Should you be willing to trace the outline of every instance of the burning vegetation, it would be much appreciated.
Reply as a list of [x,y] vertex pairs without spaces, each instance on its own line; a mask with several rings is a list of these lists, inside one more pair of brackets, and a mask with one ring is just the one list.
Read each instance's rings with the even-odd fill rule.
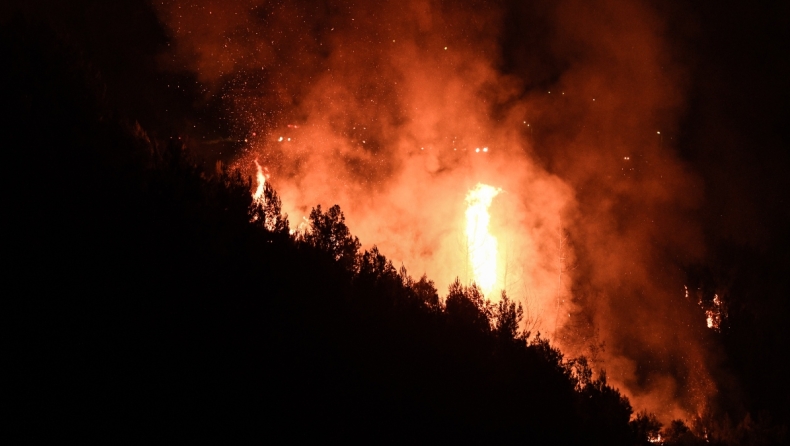
[[489,185],[479,184],[466,195],[467,208],[466,213],[466,226],[465,230],[466,236],[468,257],[475,283],[479,285],[485,296],[489,296],[494,289],[498,277],[497,262],[498,252],[497,239],[489,233],[489,225],[490,219],[489,208],[494,197],[502,191]]
[[727,314],[726,305],[716,293],[713,298],[709,303],[705,304],[700,300],[699,305],[704,309],[706,318],[707,327],[719,332],[722,328],[722,324],[725,319],[726,321]]
[[[537,329],[569,353],[589,356],[591,344],[608,346],[598,356],[613,381],[640,407],[656,412],[664,422],[704,412],[716,389],[694,311],[686,310],[677,317],[674,292],[684,278],[664,266],[678,256],[694,260],[703,254],[699,230],[687,217],[700,203],[694,179],[673,151],[671,136],[684,103],[676,72],[666,69],[663,23],[649,6],[631,2],[610,2],[596,8],[573,1],[535,6],[546,14],[519,10],[514,5],[409,1],[399,4],[369,2],[329,3],[324,10],[293,1],[222,3],[170,0],[155,6],[172,39],[166,59],[173,70],[187,70],[204,89],[206,101],[221,102],[239,145],[230,165],[254,177],[257,161],[268,168],[282,198],[283,209],[297,221],[305,221],[316,204],[340,204],[364,247],[377,246],[396,263],[424,273],[444,289],[457,279],[465,286],[476,284],[485,296],[496,302],[502,289],[530,310]],[[535,15],[555,32],[550,36],[521,35],[525,26],[508,25],[510,17]],[[562,68],[540,71],[523,55],[535,53]],[[609,23],[614,35],[599,33],[599,23]]]
[[[174,44],[163,57],[172,70],[190,73],[207,100],[221,103],[237,143],[226,164],[194,160],[181,136],[155,137],[105,111],[95,88],[61,54],[34,39],[3,39],[14,66],[7,84],[20,87],[3,105],[13,111],[11,144],[22,145],[35,129],[48,128],[34,151],[15,153],[20,184],[29,185],[28,196],[13,203],[16,271],[36,299],[23,302],[18,319],[28,340],[17,366],[26,401],[20,404],[19,418],[48,420],[60,415],[59,430],[82,433],[88,419],[96,439],[149,439],[156,430],[188,425],[196,438],[254,435],[251,420],[266,420],[264,428],[300,440],[346,439],[412,441],[541,442],[559,444],[730,444],[783,441],[786,432],[765,417],[715,418],[712,404],[719,390],[705,327],[722,333],[730,310],[719,294],[684,305],[677,293],[681,274],[659,266],[680,255],[691,261],[702,257],[698,228],[684,219],[700,202],[691,189],[695,182],[664,138],[684,100],[671,70],[663,70],[662,23],[647,6],[605,2],[599,10],[571,0],[550,8],[554,45],[565,71],[528,80],[515,56],[490,51],[496,41],[519,38],[517,30],[501,31],[511,6],[409,2],[399,5],[370,2],[331,3],[318,12],[301,3],[248,1],[234,3],[166,1],[154,5]],[[600,19],[610,24],[612,36],[591,32]],[[34,441],[49,437],[49,431],[32,429],[25,434]],[[81,290],[80,297],[56,298],[64,288]]]

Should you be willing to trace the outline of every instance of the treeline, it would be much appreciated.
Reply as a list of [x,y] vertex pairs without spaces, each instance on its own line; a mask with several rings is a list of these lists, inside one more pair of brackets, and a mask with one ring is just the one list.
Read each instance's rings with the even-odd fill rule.
[[[9,69],[2,72],[5,164],[5,299],[11,306],[8,366],[11,372],[10,422],[20,443],[72,439],[107,442],[217,440],[229,443],[245,439],[290,442],[305,440],[354,439],[371,442],[450,442],[566,444],[645,444],[657,439],[662,425],[649,414],[634,415],[628,400],[607,384],[604,372],[596,379],[584,358],[568,359],[537,334],[518,331],[523,309],[505,295],[494,305],[476,287],[453,283],[444,298],[425,275],[417,279],[392,264],[375,248],[362,252],[339,207],[313,209],[308,230],[291,234],[276,192],[267,184],[263,203],[252,200],[250,180],[221,166],[203,167],[191,159],[178,137],[150,138],[140,126],[122,119],[103,105],[101,77],[51,29],[17,19],[4,24],[0,41]],[[679,421],[663,431],[665,444],[695,444],[703,441]]]

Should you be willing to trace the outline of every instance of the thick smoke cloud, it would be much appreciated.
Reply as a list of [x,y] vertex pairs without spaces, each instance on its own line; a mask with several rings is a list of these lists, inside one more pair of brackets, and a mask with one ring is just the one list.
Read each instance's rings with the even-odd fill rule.
[[533,3],[528,6],[474,2],[310,2],[249,0],[233,2],[207,1],[166,1],[155,5],[172,36],[172,50],[162,61],[172,69],[193,71],[209,96],[222,97],[239,137],[248,143],[235,162],[241,169],[251,169],[256,158],[268,169],[294,224],[315,205],[341,204],[352,230],[367,247],[375,243],[388,257],[417,276],[425,272],[443,288],[456,277],[470,281],[463,231],[464,195],[480,181],[505,190],[492,204],[492,233],[499,239],[499,285],[524,303],[535,326],[571,354],[593,354],[596,365],[640,407],[655,411],[661,418],[687,418],[703,409],[716,389],[710,377],[703,322],[694,303],[684,299],[680,265],[701,258],[705,251],[693,216],[704,191],[674,153],[672,135],[684,110],[684,74],[665,41],[666,23],[645,4],[620,1]]

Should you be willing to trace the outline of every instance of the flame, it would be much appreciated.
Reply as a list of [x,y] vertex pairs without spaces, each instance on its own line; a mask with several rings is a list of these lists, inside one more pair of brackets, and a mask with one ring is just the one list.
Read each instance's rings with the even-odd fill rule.
[[501,189],[480,183],[466,195],[466,200],[468,206],[466,212],[466,232],[469,262],[470,262],[475,283],[479,286],[484,295],[488,295],[494,287],[497,277],[497,239],[488,231],[490,218],[488,210],[494,197],[500,193]]
[[265,204],[264,189],[266,178],[264,174],[263,169],[256,158],[254,161],[257,169],[257,187],[253,195],[253,199],[261,204]]
[[706,311],[705,310],[707,327],[716,331],[719,331],[721,326],[722,321],[726,316],[726,310],[723,306],[723,302],[716,293],[712,302],[712,303]]
[[[194,76],[207,100],[215,96],[235,138],[257,133],[238,154],[242,169],[250,172],[256,155],[278,174],[278,190],[287,213],[298,217],[317,204],[341,204],[353,232],[367,246],[374,242],[391,259],[430,276],[443,291],[459,273],[481,285],[504,286],[523,302],[530,302],[537,321],[558,321],[556,340],[567,354],[580,356],[591,338],[608,346],[602,357],[614,383],[624,389],[634,406],[656,412],[666,422],[698,413],[712,384],[704,338],[697,339],[696,325],[687,323],[666,286],[677,280],[670,253],[681,253],[693,263],[705,260],[701,223],[687,218],[704,203],[695,178],[675,152],[669,137],[686,107],[682,69],[660,69],[676,48],[661,30],[668,17],[643,2],[547,2],[528,14],[506,1],[481,9],[473,2],[454,2],[453,9],[436,2],[355,2],[341,13],[323,7],[299,15],[300,3],[284,0],[273,9],[263,0],[231,2],[170,0],[152,3],[173,39],[166,56]],[[461,196],[479,181],[505,188],[508,216],[489,228],[503,243],[496,255],[484,256],[482,224],[472,225],[468,257],[463,251]],[[523,59],[519,33],[502,33],[514,12],[552,32],[534,35],[540,57]],[[633,311],[631,295],[642,296],[654,311]],[[569,312],[591,322],[563,326]],[[533,83],[532,69],[551,74],[546,82]],[[561,218],[577,246],[562,242]],[[625,164],[639,174],[614,175],[612,170]],[[705,309],[692,313],[701,328],[707,323]],[[570,299],[582,283],[590,298]],[[642,155],[622,151],[624,147],[639,147]],[[655,362],[658,349],[670,360]],[[614,25],[601,33],[601,20]],[[563,244],[557,260],[557,234]],[[272,14],[262,21],[261,7]],[[383,29],[379,17],[389,18]]]

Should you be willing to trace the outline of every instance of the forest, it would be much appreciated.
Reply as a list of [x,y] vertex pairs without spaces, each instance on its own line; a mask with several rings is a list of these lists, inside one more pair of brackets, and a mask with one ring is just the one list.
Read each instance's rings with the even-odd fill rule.
[[376,247],[363,251],[339,206],[311,210],[308,230],[291,232],[276,191],[267,181],[263,200],[252,199],[253,180],[221,164],[205,165],[194,157],[178,134],[154,136],[133,119],[108,106],[101,74],[67,41],[46,25],[17,18],[3,25],[0,43],[6,66],[2,71],[3,145],[5,154],[4,197],[5,300],[11,307],[8,366],[11,371],[9,409],[15,444],[75,441],[134,443],[166,440],[234,442],[267,439],[285,442],[340,439],[380,443],[435,442],[554,444],[781,444],[787,429],[763,420],[716,425],[678,420],[664,426],[650,413],[636,412],[628,400],[582,357],[569,358],[535,332],[520,331],[523,308],[504,293],[494,305],[477,288],[457,281],[446,290],[438,290],[430,278],[392,263]]

